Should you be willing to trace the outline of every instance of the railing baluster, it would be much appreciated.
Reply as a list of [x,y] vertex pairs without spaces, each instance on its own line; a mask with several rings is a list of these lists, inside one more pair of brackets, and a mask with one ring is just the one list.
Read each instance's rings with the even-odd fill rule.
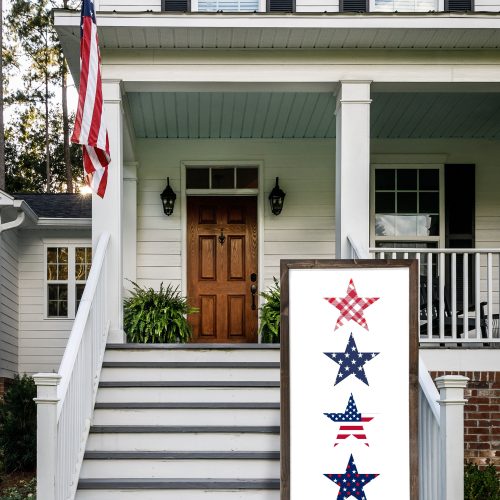
[[428,252],[427,257],[427,327],[428,337],[432,340],[433,324],[433,311],[432,276],[432,254]]
[[463,320],[463,324],[464,338],[468,340],[469,338],[469,298],[468,294],[469,290],[469,272],[468,270],[469,254],[465,253],[463,257],[463,313],[464,317]]
[[487,323],[485,326],[487,333],[488,338],[492,338],[492,329],[493,325],[492,320],[493,298],[493,271],[492,267],[493,260],[492,253],[488,251],[487,258]]
[[475,255],[475,325],[476,337],[479,341],[481,337],[480,305],[481,289],[480,285],[481,261],[481,255],[478,251]]
[[456,339],[458,337],[457,332],[457,291],[456,268],[456,253],[452,253],[451,256],[451,315],[451,320],[452,338]]
[[445,323],[444,325],[445,317],[444,319],[445,311],[445,302],[444,298],[445,288],[445,254],[441,252],[439,255],[439,271],[438,269],[439,277],[439,335],[442,341],[444,339],[444,335]]

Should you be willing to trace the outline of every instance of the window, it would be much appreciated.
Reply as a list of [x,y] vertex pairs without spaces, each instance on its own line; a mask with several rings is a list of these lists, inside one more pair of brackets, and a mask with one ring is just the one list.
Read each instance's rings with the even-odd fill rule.
[[441,167],[417,168],[398,168],[376,167],[374,171],[373,192],[373,224],[372,233],[374,237],[376,246],[387,246],[381,243],[401,243],[401,246],[409,246],[409,243],[430,243],[434,246],[439,243],[442,236],[442,196],[441,183],[442,171]]
[[212,167],[200,166],[195,167],[187,167],[186,172],[186,189],[212,189],[217,190],[250,189],[258,189],[258,167],[236,167],[216,166]]
[[46,314],[48,318],[74,318],[83,294],[84,289],[90,270],[92,259],[92,250],[90,246],[76,245],[58,246],[52,245],[46,247],[46,280],[47,284],[46,295],[47,299],[46,306]]
[[198,5],[198,12],[215,12],[219,11],[226,12],[254,12],[259,10],[259,0],[199,0]]
[[371,10],[374,12],[420,12],[439,11],[438,3],[434,0],[374,0]]

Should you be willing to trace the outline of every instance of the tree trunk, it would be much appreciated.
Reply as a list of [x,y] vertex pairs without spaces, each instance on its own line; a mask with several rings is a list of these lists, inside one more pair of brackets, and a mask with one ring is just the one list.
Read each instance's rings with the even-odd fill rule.
[[62,96],[63,129],[64,160],[65,164],[66,173],[67,193],[74,193],[71,161],[70,154],[69,131],[68,106],[67,103],[67,67],[65,59],[61,54]]
[[45,68],[45,123],[45,142],[46,164],[46,192],[50,193],[51,177],[50,147],[49,128],[49,85],[48,62],[48,34],[46,29],[46,36],[45,41],[46,45],[45,56],[46,63]]
[[[5,190],[6,183],[5,178],[5,143],[4,120],[4,116],[3,101],[4,97],[3,74],[3,53],[1,58],[0,56],[0,189]],[[3,23],[2,14],[3,2],[0,0],[0,50],[3,49]]]

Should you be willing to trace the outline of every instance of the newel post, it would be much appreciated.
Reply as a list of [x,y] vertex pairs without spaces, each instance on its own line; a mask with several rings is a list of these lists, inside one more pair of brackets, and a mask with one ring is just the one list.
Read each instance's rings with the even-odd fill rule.
[[55,373],[39,373],[34,376],[34,380],[37,387],[37,397],[35,401],[37,405],[37,498],[44,499],[56,499],[56,466],[57,444],[57,407],[58,403],[57,390],[61,377]]
[[440,394],[439,403],[441,407],[440,416],[440,431],[443,490],[442,495],[443,500],[456,500],[464,497],[464,406],[466,402],[464,398],[464,390],[467,386],[468,378],[460,375],[446,375],[434,379]]

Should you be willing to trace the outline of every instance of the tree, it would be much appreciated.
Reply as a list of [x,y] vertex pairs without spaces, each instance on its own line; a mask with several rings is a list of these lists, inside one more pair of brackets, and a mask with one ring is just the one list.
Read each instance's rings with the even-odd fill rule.
[[5,190],[5,143],[4,120],[4,89],[3,66],[3,2],[0,0],[0,48],[1,52],[0,63],[0,189]]

